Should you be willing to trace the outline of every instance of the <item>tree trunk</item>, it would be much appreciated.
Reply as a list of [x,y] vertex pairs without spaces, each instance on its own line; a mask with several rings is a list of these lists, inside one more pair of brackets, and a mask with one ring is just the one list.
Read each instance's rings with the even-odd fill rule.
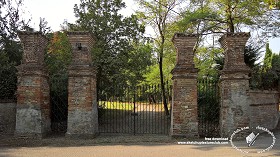
[[232,14],[232,10],[230,9],[232,9],[229,3],[226,10],[227,19],[227,23],[228,27],[230,33],[234,33],[235,29],[234,31],[234,24]]
[[164,107],[165,114],[168,116],[169,115],[168,106],[165,93],[165,86],[163,76],[163,59],[162,55],[160,55],[159,62],[160,78],[161,86],[162,96]]

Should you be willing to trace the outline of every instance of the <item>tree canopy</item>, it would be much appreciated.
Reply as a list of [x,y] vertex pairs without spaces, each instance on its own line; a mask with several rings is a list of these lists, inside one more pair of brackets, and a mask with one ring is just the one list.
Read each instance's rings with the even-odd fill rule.
[[16,84],[17,83],[16,70],[15,66],[21,64],[22,53],[22,49],[20,43],[17,39],[17,31],[26,25],[20,16],[20,8],[22,5],[22,1],[17,2],[13,0],[6,0],[4,1],[0,1],[0,68],[0,98],[8,98],[13,99],[15,98]]

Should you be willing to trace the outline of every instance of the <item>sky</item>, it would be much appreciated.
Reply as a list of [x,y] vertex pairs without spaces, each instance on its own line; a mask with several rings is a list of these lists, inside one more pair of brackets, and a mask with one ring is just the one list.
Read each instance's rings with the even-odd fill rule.
[[[39,26],[40,17],[45,18],[52,30],[53,31],[58,31],[60,30],[60,26],[67,18],[67,22],[74,23],[76,19],[74,15],[73,8],[75,4],[79,4],[81,0],[24,0],[24,8],[25,12],[24,15],[27,19],[32,18],[30,25],[34,28],[38,30],[38,24]],[[121,12],[124,16],[128,16],[132,14],[136,9],[137,11],[137,6],[134,1],[135,0],[123,0],[126,4],[127,8],[121,11]],[[274,53],[280,53],[280,38],[276,38],[278,39],[269,39],[270,47]],[[146,28],[146,33],[144,33],[148,36],[152,36],[155,34],[150,26]]]

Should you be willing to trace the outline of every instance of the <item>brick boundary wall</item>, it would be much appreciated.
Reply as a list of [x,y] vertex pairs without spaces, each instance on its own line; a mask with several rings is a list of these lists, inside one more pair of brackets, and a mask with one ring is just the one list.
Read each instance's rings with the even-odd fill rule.
[[249,93],[250,99],[250,127],[254,127],[261,126],[266,128],[270,130],[272,130],[276,128],[279,121],[279,93],[278,91],[260,90],[251,90],[247,93]]
[[16,101],[14,100],[0,100],[0,136],[3,135],[13,135],[15,130],[16,120]]

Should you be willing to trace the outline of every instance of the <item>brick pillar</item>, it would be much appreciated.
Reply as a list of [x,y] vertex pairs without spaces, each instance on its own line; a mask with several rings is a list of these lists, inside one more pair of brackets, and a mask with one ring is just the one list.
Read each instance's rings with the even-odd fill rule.
[[197,103],[197,74],[198,70],[194,66],[194,61],[193,63],[194,55],[193,49],[197,41],[197,35],[191,34],[190,35],[186,34],[176,33],[172,40],[177,50],[177,59],[175,68],[172,70],[173,78],[173,95],[172,104],[171,127],[171,136],[198,137],[198,124]]
[[18,71],[17,103],[16,122],[16,128],[15,135],[20,136],[24,136],[41,137],[50,131],[50,101],[49,90],[48,75],[44,61],[44,55],[45,49],[47,45],[47,39],[43,35],[38,32],[19,32],[18,34],[22,44],[23,48],[23,57],[22,64],[17,67]]
[[249,33],[228,33],[223,35],[219,40],[224,50],[224,67],[221,73],[220,82],[220,95],[221,99],[220,118],[220,135],[224,137],[229,137],[237,128],[249,126],[249,97],[246,92],[249,90],[249,79],[248,75],[251,69],[245,65],[244,58],[244,51],[245,45],[250,35]]
[[90,65],[92,64],[91,51],[94,41],[91,35],[87,32],[68,32],[67,34],[72,47],[72,62],[69,68],[68,96],[68,126],[66,135],[71,137],[75,136],[80,137],[93,137],[98,131],[98,119],[97,102],[96,79],[96,70]]

